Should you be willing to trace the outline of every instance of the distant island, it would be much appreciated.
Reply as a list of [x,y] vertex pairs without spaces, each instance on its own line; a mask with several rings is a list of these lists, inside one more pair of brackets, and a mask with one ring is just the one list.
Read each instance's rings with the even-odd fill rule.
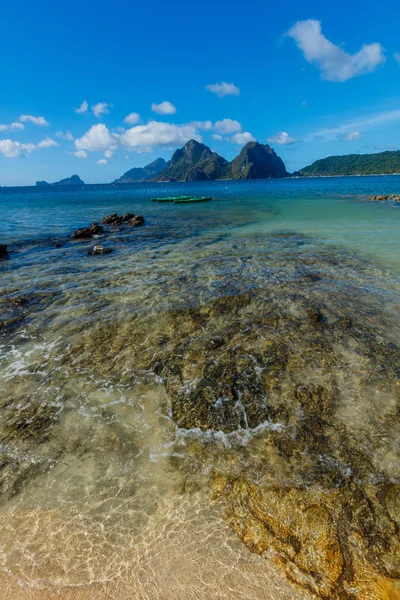
[[148,181],[154,179],[157,175],[163,171],[169,166],[169,162],[166,162],[163,158],[159,158],[144,167],[139,167],[133,168],[128,171],[121,177],[115,180],[113,183],[124,183],[122,184],[130,183],[143,182]]
[[381,153],[369,154],[354,154],[339,156],[330,156],[326,158],[318,160],[311,165],[300,170],[296,175],[305,176],[323,176],[358,175],[400,174],[400,151],[386,151]]
[[63,179],[57,182],[51,183],[49,183],[45,181],[38,181],[36,182],[36,186],[40,187],[55,186],[84,185],[84,183],[80,178],[78,175],[72,175],[71,177]]
[[236,158],[230,162],[213,151],[207,146],[192,139],[181,148],[175,151],[169,162],[159,159],[142,168],[134,168],[128,171],[113,183],[128,183],[150,181],[194,181],[224,179],[248,179],[281,178],[289,175],[282,160],[270,146],[254,142],[247,143]]
[[[292,174],[287,172],[284,162],[269,145],[256,142],[248,142],[234,159],[230,162],[203,144],[192,139],[181,148],[176,150],[169,161],[162,158],[158,158],[144,167],[134,167],[112,182],[112,185],[151,182],[174,182],[257,179],[295,177],[315,177],[365,175],[385,175],[400,174],[400,151],[388,151],[372,154],[354,154],[338,156],[331,156],[316,161],[312,164]],[[75,186],[85,184],[77,174],[53,183],[38,180],[35,185],[39,187],[56,186]]]

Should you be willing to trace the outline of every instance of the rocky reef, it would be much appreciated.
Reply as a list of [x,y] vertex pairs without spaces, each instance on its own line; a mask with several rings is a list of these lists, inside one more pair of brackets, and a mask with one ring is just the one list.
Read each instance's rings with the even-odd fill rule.
[[[335,248],[315,247],[306,236],[285,232],[260,236],[252,242],[251,250],[238,240],[228,253],[226,244],[213,248],[205,258],[176,273],[176,262],[155,264],[143,288],[143,269],[124,275],[119,285],[128,285],[138,296],[124,297],[124,316],[72,320],[65,334],[68,345],[52,361],[58,389],[67,397],[81,394],[86,381],[105,381],[124,386],[124,390],[141,389],[130,401],[139,406],[145,389],[159,399],[158,411],[176,434],[168,446],[170,468],[182,476],[182,493],[188,494],[203,486],[209,489],[210,500],[220,504],[227,522],[250,551],[278,564],[288,579],[303,590],[306,598],[393,600],[400,597],[400,398],[398,324],[383,295],[368,288],[369,268],[360,260]],[[1,439],[13,450],[2,458],[0,485],[4,495],[12,496],[42,468],[39,460],[34,465],[25,460],[29,444],[44,445],[57,434],[57,426],[68,410],[68,403],[57,404],[46,385],[45,393],[25,402],[24,372],[18,397],[11,383],[6,382],[2,405]],[[113,449],[132,442],[127,433],[120,433],[110,409],[102,409],[103,427],[101,433]],[[179,307],[167,306],[168,296],[185,299]],[[64,450],[60,447],[52,460],[62,460]],[[110,291],[118,284],[118,279],[108,281]],[[30,375],[39,379],[41,372],[33,370]],[[77,380],[78,391],[68,386]],[[50,382],[53,371],[49,368],[46,376]]]

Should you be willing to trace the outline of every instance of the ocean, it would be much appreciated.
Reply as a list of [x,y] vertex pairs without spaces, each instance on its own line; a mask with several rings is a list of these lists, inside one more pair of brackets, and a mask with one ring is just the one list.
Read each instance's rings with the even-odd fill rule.
[[[400,598],[400,203],[370,201],[370,195],[400,193],[400,179],[394,176],[146,184],[68,188],[0,188],[0,242],[8,245],[9,259],[0,262],[0,598],[227,599]],[[144,226],[109,229],[89,242],[70,239],[72,231],[103,219],[109,213],[144,215]],[[153,196],[185,195],[213,196],[213,202],[181,205],[151,202]],[[113,252],[93,257],[86,253],[99,243]]]

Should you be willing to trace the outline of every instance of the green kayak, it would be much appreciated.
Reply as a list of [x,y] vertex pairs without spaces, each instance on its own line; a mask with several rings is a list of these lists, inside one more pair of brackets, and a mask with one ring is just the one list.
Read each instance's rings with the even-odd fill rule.
[[152,201],[155,202],[168,202],[185,201],[189,200],[194,197],[190,196],[176,196],[174,197],[168,197],[152,198]]
[[211,201],[212,199],[212,197],[191,197],[193,198],[179,199],[174,200],[175,203],[191,203],[202,202]]

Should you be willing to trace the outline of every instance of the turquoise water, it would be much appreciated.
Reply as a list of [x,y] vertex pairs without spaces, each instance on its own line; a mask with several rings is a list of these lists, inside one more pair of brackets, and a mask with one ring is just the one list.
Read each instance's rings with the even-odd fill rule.
[[[40,598],[58,592],[69,598],[72,589],[83,598],[309,598],[309,592],[292,586],[271,563],[249,552],[229,526],[220,504],[210,501],[210,474],[217,471],[227,477],[250,476],[260,485],[330,488],[325,470],[335,471],[335,480],[353,478],[361,487],[399,483],[398,368],[397,348],[400,340],[400,205],[369,201],[369,195],[399,193],[399,177],[340,178],[144,185],[117,188],[96,186],[68,190],[0,189],[0,242],[8,245],[9,259],[0,263],[0,366],[1,388],[0,445],[0,570],[23,589],[37,590]],[[293,383],[335,389],[334,413],[325,449],[318,444],[318,452],[295,436],[299,451],[297,461],[265,451],[272,438],[297,429],[298,408],[288,415],[279,403],[284,399],[290,406]],[[128,211],[145,216],[145,226],[109,231],[92,241],[73,241],[69,236],[76,228],[99,222],[108,213]],[[213,195],[214,202],[190,205],[151,203],[152,195]],[[114,250],[109,255],[88,256],[86,251],[98,242]],[[343,453],[344,442],[330,432],[344,429],[352,446]],[[212,401],[212,412],[203,411],[204,397]],[[274,345],[283,350],[266,359]],[[237,347],[243,347],[243,357],[237,358]]]

